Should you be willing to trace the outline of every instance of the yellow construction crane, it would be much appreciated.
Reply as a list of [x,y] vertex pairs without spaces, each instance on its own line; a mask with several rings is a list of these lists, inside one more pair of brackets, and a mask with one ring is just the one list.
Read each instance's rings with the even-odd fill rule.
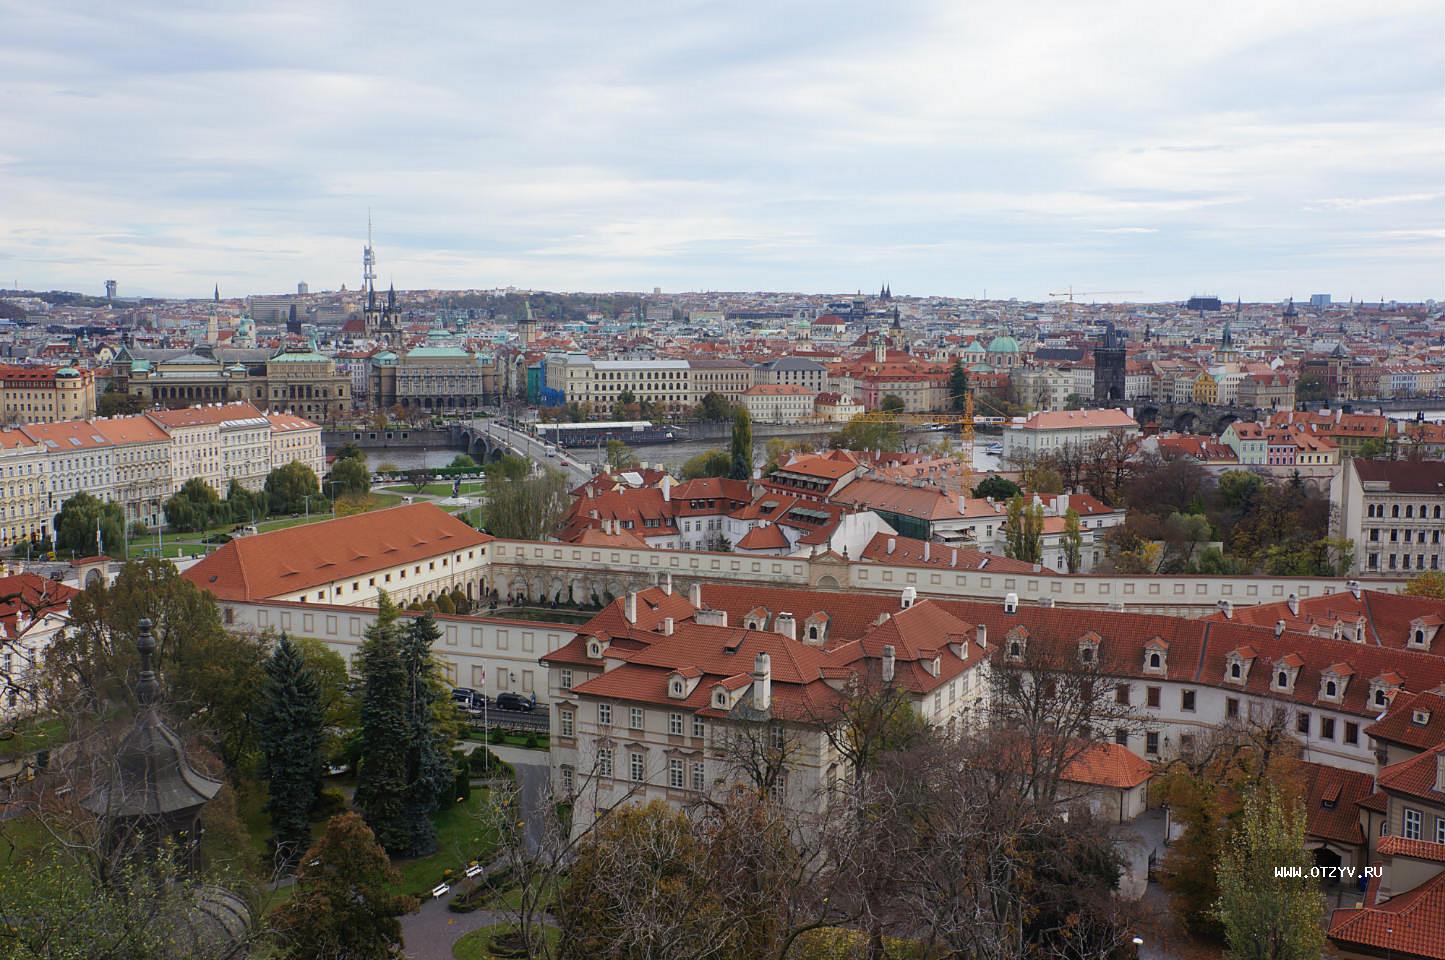
[[1137,290],[1092,291],[1074,291],[1071,284],[1066,292],[1058,293],[1049,293],[1048,296],[1052,298],[1062,298],[1067,300],[1068,319],[1071,325],[1074,319],[1073,308],[1076,297],[1114,295],[1143,293]]
[[960,451],[967,470],[973,470],[974,418],[974,392],[970,390],[963,394],[964,408],[960,414],[899,413],[876,411],[865,412],[854,418],[866,422],[895,423],[902,425],[956,425],[959,430]]

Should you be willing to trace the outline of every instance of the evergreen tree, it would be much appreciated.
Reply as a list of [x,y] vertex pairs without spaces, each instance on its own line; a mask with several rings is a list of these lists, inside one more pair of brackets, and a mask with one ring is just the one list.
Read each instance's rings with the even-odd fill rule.
[[444,792],[452,786],[454,766],[448,749],[451,738],[446,728],[444,708],[449,707],[450,699],[431,654],[432,645],[441,635],[431,614],[415,617],[402,633],[399,649],[407,681],[406,720],[406,794],[404,804],[404,817],[410,835],[409,854],[416,855],[431,853],[437,848],[432,817]]
[[408,729],[407,724],[408,676],[401,654],[402,627],[397,623],[398,610],[384,591],[379,599],[377,619],[367,631],[357,658],[363,687],[361,711],[361,746],[355,802],[377,839],[388,852],[405,853],[410,848],[411,834],[406,818]]
[[[1247,798],[1240,826],[1217,868],[1220,894],[1216,913],[1224,929],[1230,960],[1313,960],[1323,954],[1324,936],[1320,921],[1325,907],[1324,896],[1309,871],[1315,863],[1305,844],[1303,811],[1299,803],[1287,804],[1274,787],[1267,784],[1255,789]],[[1299,870],[1298,876],[1279,876],[1279,868]]]
[[739,407],[734,414],[730,450],[731,465],[729,476],[733,479],[750,480],[752,476],[753,462],[751,419],[746,408]]
[[967,374],[959,358],[955,358],[954,362],[950,371],[949,383],[950,405],[951,409],[956,412],[961,412],[965,409],[968,386]]
[[1038,562],[1042,555],[1043,512],[1041,505],[1026,501],[1022,495],[1010,499],[1007,514],[1007,538],[1006,557],[1027,562]]
[[1080,518],[1077,512],[1070,507],[1066,513],[1063,540],[1063,551],[1068,574],[1079,573],[1082,559],[1082,538]]
[[279,862],[290,866],[310,842],[309,814],[320,792],[324,717],[318,680],[305,662],[299,649],[283,633],[265,666],[266,678],[262,690],[258,724],[264,760],[264,773],[269,785],[269,810]]

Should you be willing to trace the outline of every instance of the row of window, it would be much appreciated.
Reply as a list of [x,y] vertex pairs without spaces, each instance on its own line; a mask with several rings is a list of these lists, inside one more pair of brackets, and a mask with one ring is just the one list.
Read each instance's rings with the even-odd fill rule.
[[[1414,808],[1407,807],[1403,809],[1402,826],[1402,835],[1404,839],[1413,840],[1423,840],[1423,823],[1424,817],[1422,811]],[[1434,818],[1434,831],[1433,842],[1445,845],[1445,816],[1437,815]],[[1384,827],[1382,823],[1382,833],[1387,832]]]
[[[686,725],[685,714],[678,712],[671,712],[668,716],[668,733],[672,736],[683,736]],[[645,730],[645,712],[643,708],[634,706],[628,709],[628,729],[640,731]],[[561,734],[569,737],[573,735],[575,712],[571,709],[564,709],[559,712],[559,719]],[[602,726],[611,726],[613,719],[613,708],[611,703],[599,703],[596,709],[597,725]],[[703,739],[706,732],[706,721],[700,716],[694,715],[691,719],[690,730],[692,739]],[[562,671],[566,674],[564,688],[570,688],[570,671]]]
[[[1442,505],[1437,503],[1433,505],[1420,504],[1418,516],[1423,519],[1429,517],[1433,519],[1442,519]],[[1384,518],[1386,514],[1385,504],[1367,504],[1367,517],[1375,517]],[[1404,518],[1412,518],[1416,516],[1415,509],[1416,504],[1405,504],[1403,514]],[[1390,506],[1389,517],[1394,518],[1402,517],[1401,505],[1397,503]]]

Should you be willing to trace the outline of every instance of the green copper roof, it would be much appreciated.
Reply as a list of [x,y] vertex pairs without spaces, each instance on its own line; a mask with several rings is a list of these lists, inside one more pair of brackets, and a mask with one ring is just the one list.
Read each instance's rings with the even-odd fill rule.
[[419,347],[411,350],[405,355],[409,358],[417,358],[421,359],[432,358],[467,358],[471,356],[467,351],[454,347],[429,347]]
[[324,355],[314,352],[285,352],[271,358],[268,362],[273,363],[290,363],[305,362],[309,363],[324,362],[329,359]]
[[1017,353],[1020,349],[1018,342],[1011,336],[1004,335],[993,338],[988,345],[987,351],[997,353]]

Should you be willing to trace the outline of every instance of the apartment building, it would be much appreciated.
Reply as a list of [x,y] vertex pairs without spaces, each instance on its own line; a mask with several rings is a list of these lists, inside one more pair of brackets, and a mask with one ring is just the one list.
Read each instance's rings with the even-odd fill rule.
[[0,365],[0,423],[13,424],[51,422],[92,417],[96,411],[95,375],[93,371],[68,366],[56,367]]
[[45,447],[47,460],[49,512],[57,513],[64,502],[83,490],[106,503],[115,499],[115,448],[99,431],[95,421],[76,420],[71,421],[25,425],[22,432]]
[[188,479],[199,477],[223,495],[233,478],[250,490],[260,490],[271,467],[271,422],[251,403],[229,403],[148,412],[147,416],[171,436],[171,480],[173,491],[178,490]]
[[1445,531],[1445,462],[1368,460],[1349,458],[1331,484],[1332,535],[1352,539],[1355,551],[1355,571],[1440,571],[1445,550],[1441,539]]
[[1138,435],[1139,426],[1133,417],[1119,409],[1096,409],[1037,413],[1024,422],[1007,425],[1003,432],[1003,460],[1017,461],[1071,447],[1081,449],[1093,442],[1117,433],[1130,437]]
[[0,429],[0,549],[7,549],[28,541],[38,542],[50,534],[53,522],[48,472],[48,452],[44,443],[19,430]]
[[807,386],[792,384],[758,384],[745,391],[741,397],[741,402],[755,422],[766,423],[801,423],[814,419],[814,406],[817,393]]
[[755,382],[760,385],[767,384],[800,386],[809,389],[815,394],[823,391],[828,379],[827,367],[817,361],[795,356],[785,356],[758,364],[755,368]]
[[270,453],[269,468],[273,470],[293,462],[300,462],[311,468],[318,478],[323,477],[326,471],[325,452],[319,425],[301,417],[290,414],[266,414],[270,427]]
[[42,686],[40,673],[46,651],[56,636],[67,626],[70,600],[78,593],[76,589],[33,573],[23,573],[14,576],[0,577],[0,720],[8,720],[32,714],[43,705]]
[[101,419],[93,422],[94,431],[112,450],[114,500],[122,504],[128,526],[137,521],[152,527],[164,523],[164,504],[174,491],[172,484],[172,437],[156,423],[144,416]]
[[709,393],[715,393],[732,402],[737,402],[744,392],[757,382],[754,368],[741,360],[721,359],[689,359],[690,388],[694,403],[700,403]]

